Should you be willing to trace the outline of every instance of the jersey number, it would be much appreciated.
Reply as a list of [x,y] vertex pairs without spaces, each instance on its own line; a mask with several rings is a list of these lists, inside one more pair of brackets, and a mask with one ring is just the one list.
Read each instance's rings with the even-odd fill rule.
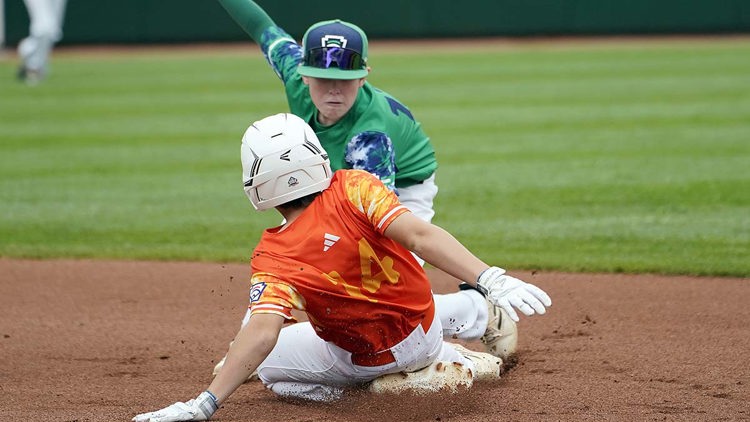
[[388,102],[390,106],[391,111],[397,116],[399,115],[399,111],[408,116],[414,122],[414,118],[410,111],[402,104],[390,97],[387,96],[385,97]]
[[[351,296],[360,299],[365,299],[371,302],[377,302],[377,300],[368,296],[368,293],[374,293],[379,290],[383,282],[387,282],[391,284],[397,284],[400,274],[393,269],[393,259],[385,255],[382,260],[378,258],[371,246],[363,237],[359,242],[360,267],[361,271],[361,287],[355,286],[347,282],[338,272],[334,271],[322,275],[335,285],[342,285],[347,293]],[[374,265],[376,272],[372,273]]]

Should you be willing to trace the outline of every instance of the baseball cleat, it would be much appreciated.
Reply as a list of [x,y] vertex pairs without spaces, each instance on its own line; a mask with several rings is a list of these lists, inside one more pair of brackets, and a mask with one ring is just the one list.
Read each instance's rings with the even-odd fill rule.
[[472,351],[459,344],[451,343],[452,347],[464,357],[473,363],[473,376],[474,380],[480,380],[497,379],[501,376],[503,362],[500,358],[488,353]]
[[35,86],[39,84],[42,80],[44,76],[43,73],[37,70],[29,69],[22,65],[19,68],[17,72],[17,78],[22,82],[30,86]]
[[512,361],[511,357],[515,354],[517,347],[518,334],[516,324],[502,308],[495,306],[488,301],[488,306],[489,318],[486,331],[481,338],[482,343],[485,345],[487,352],[503,360],[507,364]]
[[446,361],[437,361],[425,368],[414,372],[402,372],[380,376],[372,381],[368,388],[370,392],[378,394],[388,393],[397,394],[409,391],[419,395],[433,393],[441,391],[448,391],[455,393],[462,389],[469,389],[473,384],[474,377],[471,370],[462,364]]

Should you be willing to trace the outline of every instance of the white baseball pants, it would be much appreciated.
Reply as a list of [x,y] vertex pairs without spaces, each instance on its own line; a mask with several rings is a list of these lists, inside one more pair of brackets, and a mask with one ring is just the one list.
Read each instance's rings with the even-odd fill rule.
[[47,68],[49,58],[53,45],[62,38],[62,28],[67,0],[24,0],[30,19],[29,36],[23,39],[18,46],[18,52],[24,66],[28,69],[45,73]]
[[442,341],[440,318],[436,315],[426,334],[420,325],[402,342],[390,349],[396,361],[385,365],[372,367],[359,366],[352,363],[351,353],[319,338],[309,322],[293,324],[283,328],[274,349],[258,368],[258,376],[267,388],[279,395],[318,401],[334,400],[340,397],[346,387],[363,384],[382,375],[404,371],[414,371],[425,367],[438,360],[443,361],[458,362],[473,369],[473,363],[457,352],[450,343]]

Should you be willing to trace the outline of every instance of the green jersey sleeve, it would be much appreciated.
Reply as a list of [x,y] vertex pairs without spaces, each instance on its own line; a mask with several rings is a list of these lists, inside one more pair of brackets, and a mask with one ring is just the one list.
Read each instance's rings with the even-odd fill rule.
[[229,14],[242,29],[251,36],[256,43],[260,43],[261,34],[269,27],[275,25],[273,21],[261,7],[251,0],[219,0],[219,3],[226,9]]

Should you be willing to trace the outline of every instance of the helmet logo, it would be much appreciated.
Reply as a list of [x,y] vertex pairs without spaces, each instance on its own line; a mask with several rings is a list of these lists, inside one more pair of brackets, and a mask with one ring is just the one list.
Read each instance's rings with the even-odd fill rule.
[[288,181],[288,187],[292,187],[298,185],[299,183],[299,181],[294,177],[290,177]]
[[292,150],[287,150],[287,151],[281,154],[279,158],[281,160],[290,161],[289,155],[291,151]]
[[346,48],[347,43],[347,39],[343,36],[339,35],[326,35],[321,38],[321,47],[335,47]]

